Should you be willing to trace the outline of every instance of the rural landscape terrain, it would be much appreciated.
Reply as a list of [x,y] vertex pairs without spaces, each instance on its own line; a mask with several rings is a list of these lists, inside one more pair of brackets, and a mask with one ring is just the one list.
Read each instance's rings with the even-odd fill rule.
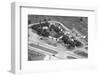
[[81,17],[65,16],[57,16],[41,15],[28,15],[28,61],[45,60],[54,60],[71,59],[79,59],[88,58],[88,18],[86,17]]

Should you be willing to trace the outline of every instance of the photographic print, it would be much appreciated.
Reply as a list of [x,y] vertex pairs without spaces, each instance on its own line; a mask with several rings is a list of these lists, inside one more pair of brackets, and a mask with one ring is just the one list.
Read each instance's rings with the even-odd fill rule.
[[11,72],[16,73],[16,74],[19,73],[19,74],[24,73],[36,73],[47,72],[65,70],[81,69],[94,67],[95,62],[95,52],[97,51],[99,51],[95,48],[97,44],[95,43],[96,37],[96,30],[97,32],[96,25],[96,9],[88,7],[72,6],[66,6],[65,8],[59,7],[46,7],[48,6],[43,7],[36,5],[35,7],[34,3],[25,3],[15,2],[11,4]]
[[66,16],[61,16],[45,15],[37,15],[29,14],[28,17],[28,36],[28,61],[32,61],[47,60],[53,60],[74,59],[79,59],[88,58],[88,17]]

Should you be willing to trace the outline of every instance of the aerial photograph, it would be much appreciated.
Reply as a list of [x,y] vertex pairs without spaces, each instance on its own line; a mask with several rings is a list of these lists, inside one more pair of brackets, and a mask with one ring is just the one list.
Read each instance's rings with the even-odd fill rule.
[[29,14],[28,17],[28,36],[27,34],[28,38],[28,61],[38,61],[43,60],[41,61],[52,60],[60,60],[81,59],[87,59],[88,57],[88,17],[74,16],[64,16],[48,15],[39,15]]

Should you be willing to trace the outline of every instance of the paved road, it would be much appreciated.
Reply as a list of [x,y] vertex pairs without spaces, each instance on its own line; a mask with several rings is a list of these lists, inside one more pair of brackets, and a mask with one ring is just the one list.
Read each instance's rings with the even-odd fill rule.
[[[30,33],[29,42],[29,48],[33,49],[34,48],[39,50],[46,54],[51,55],[56,55],[54,56],[60,59],[65,59],[68,57],[66,56],[71,56],[77,58],[85,58],[81,56],[75,54],[74,52],[76,49],[72,51],[67,50],[65,47],[60,44],[57,44],[57,47],[52,46],[45,43],[45,41],[38,39],[40,38],[37,34],[30,32],[33,30],[29,29],[29,35]],[[48,21],[54,23],[55,23],[55,22],[60,24],[64,27],[65,27],[66,30],[69,31],[71,30],[68,29],[61,23],[57,21]],[[80,49],[86,52],[84,49],[85,48],[82,48]],[[79,38],[77,37],[75,38],[79,40]],[[34,23],[37,24],[39,23]],[[74,35],[73,33],[72,35]],[[31,26],[31,25],[30,24],[30,26]]]

